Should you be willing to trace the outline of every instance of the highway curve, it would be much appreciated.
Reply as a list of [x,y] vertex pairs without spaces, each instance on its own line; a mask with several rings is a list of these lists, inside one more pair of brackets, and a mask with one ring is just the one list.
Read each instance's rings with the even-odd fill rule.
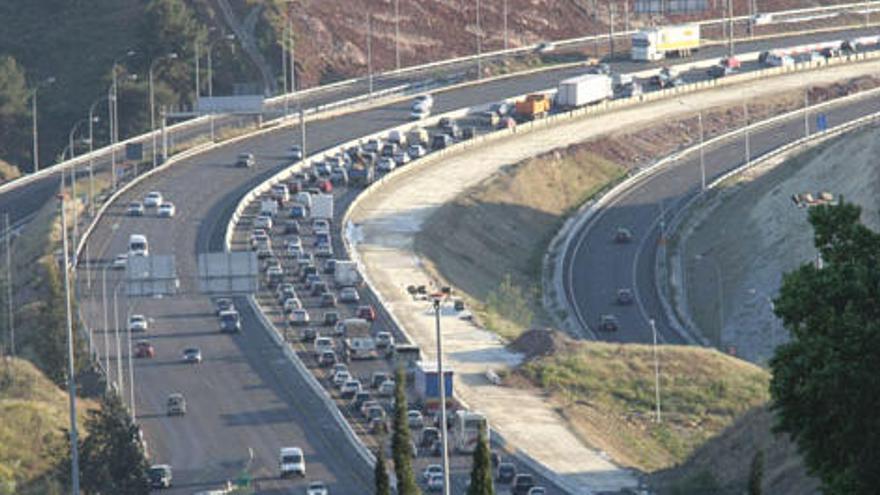
[[[581,325],[596,330],[602,314],[612,314],[618,317],[620,329],[613,333],[596,331],[601,340],[648,343],[653,339],[648,319],[655,319],[659,340],[677,344],[687,342],[670,324],[663,310],[655,285],[655,263],[662,228],[700,191],[699,153],[691,153],[685,158],[674,162],[659,172],[641,180],[608,203],[574,236],[563,262],[563,281],[567,298]],[[752,132],[750,142],[752,158],[804,136],[804,115],[800,113],[794,117]],[[745,159],[744,134],[705,148],[707,183],[743,163]],[[874,96],[826,108],[820,111],[826,115],[829,128],[880,110],[880,97]],[[634,288],[637,303],[627,306],[616,305],[616,291],[620,288]],[[626,227],[634,233],[633,243],[615,244],[612,239],[617,227]],[[812,116],[811,127],[816,124]]]
[[[285,151],[298,140],[298,129],[278,130],[213,150],[183,161],[125,194],[100,222],[88,248],[89,274],[81,262],[78,280],[80,303],[89,326],[99,331],[95,335],[100,353],[104,354],[103,314],[100,308],[102,270],[117,253],[124,252],[129,234],[146,234],[154,254],[175,254],[184,294],[163,299],[120,300],[120,317],[123,321],[130,301],[133,312],[141,312],[153,319],[148,335],[156,342],[157,358],[135,362],[135,383],[138,419],[143,425],[154,461],[173,463],[178,493],[190,492],[236,478],[249,464],[262,493],[280,493],[293,482],[276,481],[278,446],[299,444],[306,450],[310,479],[320,478],[332,483],[335,493],[356,493],[370,480],[369,467],[357,458],[336,425],[331,423],[322,403],[304,386],[304,379],[293,372],[250,315],[245,314],[245,331],[236,336],[218,334],[209,298],[199,293],[194,282],[196,253],[221,250],[226,225],[238,199],[264,179],[289,164]],[[405,122],[409,116],[407,101],[313,123],[308,126],[309,149],[319,150]],[[444,112],[555,86],[558,80],[584,71],[574,68],[511,78],[437,94],[435,112]],[[148,190],[159,190],[179,208],[175,219],[123,217],[123,207],[129,200],[141,198]],[[17,212],[32,210],[49,199],[51,178],[0,196],[0,205]],[[163,403],[168,392],[182,391],[188,398],[190,412],[185,418],[168,418],[163,415]],[[181,348],[196,344],[204,351],[206,362],[199,366],[183,366],[178,359]],[[231,168],[236,154],[248,151],[255,152],[259,166],[253,171]],[[778,42],[740,43],[741,50],[762,50]],[[625,71],[644,69],[646,65],[621,62],[614,70]],[[847,37],[855,33],[837,33],[807,37],[800,40]],[[115,287],[118,273],[108,269],[108,293]],[[704,49],[701,58],[719,57],[722,48]],[[115,355],[115,333],[107,337],[111,355]],[[254,458],[250,463],[248,448],[253,450]]]

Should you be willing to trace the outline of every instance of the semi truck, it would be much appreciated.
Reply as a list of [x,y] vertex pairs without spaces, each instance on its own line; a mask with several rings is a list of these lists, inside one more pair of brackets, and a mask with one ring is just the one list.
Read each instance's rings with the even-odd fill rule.
[[563,80],[559,84],[556,96],[556,104],[565,108],[574,108],[602,101],[613,98],[613,86],[611,77],[603,74],[588,74]]
[[360,285],[362,280],[355,261],[351,261],[337,260],[334,269],[334,281],[337,288],[348,287],[356,287]]
[[[430,406],[439,402],[440,396],[440,389],[438,381],[437,365],[436,362],[421,362],[416,363],[415,376],[415,388],[417,396],[422,402]],[[445,396],[448,401],[453,399],[453,382],[454,372],[452,368],[443,367]]]
[[696,24],[682,24],[684,25],[661,26],[641,30],[633,35],[632,40],[631,58],[635,61],[658,61],[670,56],[686,57],[700,48],[700,26]]
[[328,194],[317,194],[312,196],[312,203],[310,213],[310,217],[313,219],[324,219],[330,222],[333,220],[334,206],[334,199],[332,195]]

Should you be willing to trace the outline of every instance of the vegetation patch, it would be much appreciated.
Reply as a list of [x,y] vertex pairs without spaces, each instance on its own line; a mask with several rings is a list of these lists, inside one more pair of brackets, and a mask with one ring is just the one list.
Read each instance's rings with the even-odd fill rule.
[[652,471],[684,462],[696,447],[723,430],[743,413],[768,401],[769,374],[760,368],[712,350],[688,347],[660,346],[658,352],[661,399],[661,422],[656,422],[654,348],[645,345],[590,343],[570,340],[553,351],[529,360],[514,373],[544,390],[575,429],[597,447],[609,453],[619,463],[645,471]]

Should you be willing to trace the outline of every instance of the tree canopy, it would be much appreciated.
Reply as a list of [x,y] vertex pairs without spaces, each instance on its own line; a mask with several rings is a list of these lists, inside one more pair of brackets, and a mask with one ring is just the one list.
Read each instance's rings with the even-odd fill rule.
[[779,347],[770,363],[773,371],[771,393],[778,418],[777,430],[789,433],[796,442],[809,470],[819,477],[827,494],[874,494],[880,484],[880,419],[876,412],[880,407],[880,235],[860,223],[861,207],[841,201],[840,205],[811,208],[808,219],[815,232],[815,245],[823,261],[821,269],[811,262],[784,276],[780,294],[775,302],[775,311],[791,334],[791,341]]

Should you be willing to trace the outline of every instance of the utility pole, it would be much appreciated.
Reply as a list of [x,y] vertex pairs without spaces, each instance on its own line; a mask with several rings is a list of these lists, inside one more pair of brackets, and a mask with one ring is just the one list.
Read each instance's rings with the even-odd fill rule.
[[35,173],[39,171],[39,157],[38,134],[38,125],[37,102],[37,95],[38,91],[36,87],[33,91],[32,102],[32,124],[33,146],[33,172]]
[[199,42],[197,39],[194,44],[194,51],[195,73],[195,89],[194,106],[193,111],[195,111],[197,106],[200,95],[200,61],[199,46]]
[[288,50],[290,24],[289,15],[289,9],[288,7],[284,31],[281,44],[282,77],[282,89],[284,97],[284,116],[288,114],[288,74],[287,65],[288,57],[287,48]]
[[630,31],[629,8],[629,0],[624,0],[623,4],[624,8],[625,29],[626,33]]
[[482,42],[481,15],[480,0],[476,0],[476,15],[477,35],[478,75],[478,79],[482,78],[481,62]]
[[398,72],[401,68],[401,64],[399,44],[399,34],[400,36],[399,25],[400,18],[399,11],[399,0],[394,0],[395,18],[395,61],[396,65],[395,66]]
[[440,409],[442,452],[442,461],[444,481],[443,487],[444,491],[444,495],[450,495],[450,479],[449,468],[448,445],[448,434],[446,414],[446,393],[445,380],[443,368],[442,337],[440,326],[440,298],[435,298],[433,302],[433,307],[435,314],[435,319],[437,346],[437,360],[438,388],[440,399]]
[[809,137],[810,133],[809,122],[809,88],[806,88],[804,92],[804,119],[805,137]]
[[67,372],[69,404],[70,408],[70,438],[71,460],[71,494],[76,495],[80,494],[78,439],[77,413],[76,404],[76,386],[75,379],[73,329],[69,273],[70,269],[68,254],[66,210],[64,192],[62,187],[61,202],[63,255],[67,336],[68,344],[68,367]]
[[115,330],[116,355],[117,373],[117,391],[120,395],[120,399],[124,400],[124,389],[122,361],[122,354],[120,337],[119,332],[119,324],[120,326],[118,307],[118,289],[122,280],[119,280],[114,288],[113,295],[114,316]]
[[661,407],[660,390],[659,367],[659,362],[657,348],[657,332],[654,319],[650,319],[649,322],[652,330],[653,338],[653,353],[655,373],[655,419],[657,423],[661,423]]
[[[167,126],[167,122],[166,109],[164,105],[160,109],[161,123],[162,145],[162,159],[164,164],[168,158],[168,145]],[[213,126],[212,127],[212,142],[213,140]]]
[[698,113],[698,124],[699,128],[700,148],[700,160],[701,182],[701,192],[705,192],[706,188],[705,154],[704,137],[704,131],[702,115],[701,109]]
[[367,12],[367,57],[368,79],[368,89],[370,97],[372,97],[373,89],[373,82],[372,59],[372,40],[372,18],[371,13]]
[[116,101],[116,67],[114,64],[112,83],[108,95],[108,113],[110,138],[111,158],[111,190],[116,191],[116,159],[115,136],[116,135],[115,128],[114,109]]
[[10,341],[10,347],[9,351],[10,355],[15,356],[16,352],[15,338],[14,315],[13,310],[14,306],[13,301],[13,291],[12,289],[13,279],[11,259],[11,244],[10,239],[11,235],[9,213],[5,213],[5,242],[7,277],[7,300],[8,322]]
[[109,354],[110,356],[109,331],[110,331],[109,324],[109,311],[106,286],[106,277],[107,269],[111,266],[109,265],[102,268],[102,290],[104,333],[104,346],[105,368],[105,373],[109,379],[111,372]]
[[610,31],[609,36],[609,48],[610,56],[613,60],[614,56],[614,26],[615,4],[611,3],[609,6],[609,27]]
[[301,102],[299,102],[300,109],[299,107],[300,124],[301,134],[302,162],[304,162],[306,158],[307,154],[306,143],[306,121],[304,111],[302,108]]
[[[130,406],[131,410],[132,421],[136,423],[136,413],[135,394],[134,375],[133,358],[132,335],[132,330],[130,325],[126,325],[128,326],[127,336],[128,356],[129,380]],[[129,304],[129,317],[130,319],[131,309]]]
[[295,39],[293,35],[293,27],[292,16],[288,8],[288,17],[290,25],[288,44],[289,50],[289,55],[290,59],[288,64],[290,72],[290,89],[291,93],[296,92],[296,88],[295,55]]

